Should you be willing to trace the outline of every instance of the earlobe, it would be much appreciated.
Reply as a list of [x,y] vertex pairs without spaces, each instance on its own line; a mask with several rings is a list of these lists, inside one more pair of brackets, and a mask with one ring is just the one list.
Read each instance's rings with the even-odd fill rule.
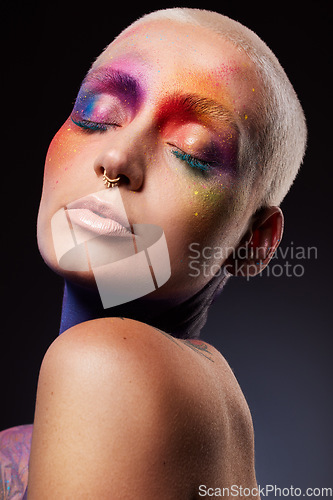
[[279,207],[272,206],[260,209],[253,217],[251,226],[234,252],[231,260],[229,257],[226,267],[229,273],[236,276],[254,276],[262,271],[267,265],[273,256],[282,238],[284,221],[283,213]]

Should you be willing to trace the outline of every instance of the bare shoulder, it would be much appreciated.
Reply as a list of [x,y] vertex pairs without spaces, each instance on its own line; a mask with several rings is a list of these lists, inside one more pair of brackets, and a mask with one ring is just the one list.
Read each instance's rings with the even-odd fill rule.
[[[98,493],[98,498],[193,499],[198,497],[199,485],[231,480],[225,461],[227,452],[232,462],[246,468],[247,480],[253,481],[253,461],[252,426],[245,400],[227,363],[215,349],[201,341],[182,341],[142,323],[120,318],[94,320],[77,326],[62,334],[49,348],[42,363],[37,394],[36,412],[30,464],[29,493],[31,499],[43,498],[43,492],[50,487],[55,499],[67,495],[73,499],[83,483],[87,498]],[[236,432],[239,436],[235,440],[230,436]]]
[[[125,377],[130,376],[132,382],[138,383],[146,378],[145,384],[150,386],[147,395],[154,394],[154,385],[158,391],[170,384],[179,390],[191,392],[203,403],[207,404],[209,399],[213,399],[222,394],[223,389],[239,391],[238,385],[228,365],[220,353],[212,346],[201,340],[180,340],[158,329],[137,321],[123,318],[108,318],[89,321],[78,325],[66,331],[52,343],[45,356],[42,364],[41,373],[46,381],[50,373],[54,384],[53,370],[58,374],[57,379],[63,383],[67,381],[71,385],[75,379],[69,377],[70,372],[77,370],[80,377],[87,377],[86,383],[93,384],[96,376],[98,384],[101,377]],[[215,387],[217,393],[213,395]]]

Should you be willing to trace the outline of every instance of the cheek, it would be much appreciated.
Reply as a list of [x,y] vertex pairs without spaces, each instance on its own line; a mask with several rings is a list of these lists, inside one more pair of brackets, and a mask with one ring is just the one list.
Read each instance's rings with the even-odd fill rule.
[[[183,290],[188,289],[190,295],[200,289],[212,276],[194,272],[189,268],[193,258],[192,246],[201,252],[205,248],[228,248],[233,242],[231,237],[234,224],[233,212],[231,208],[234,204],[234,194],[231,188],[226,187],[222,184],[213,188],[202,181],[192,181],[182,185],[182,191],[179,186],[174,186],[173,195],[164,203],[164,207],[168,207],[168,214],[161,212],[160,224],[164,229],[170,257],[172,276],[171,284]],[[214,258],[208,260],[209,269],[216,271],[222,264],[221,257],[214,254]],[[200,264],[203,264],[202,258],[200,252]]]
[[215,180],[214,184],[199,180],[193,179],[186,182],[174,182],[172,192],[169,191],[169,200],[163,205],[169,207],[169,216],[166,212],[163,215],[165,226],[169,228],[170,236],[174,246],[177,246],[177,241],[187,248],[190,243],[195,242],[201,242],[205,244],[219,237],[225,231],[227,231],[233,219],[233,208],[235,204],[235,194],[236,188],[222,181],[222,175]]
[[75,126],[72,123],[70,119],[68,119],[55,135],[49,147],[46,158],[45,165],[45,181],[52,184],[47,187],[55,187],[58,183],[71,168],[81,153],[87,140],[82,134],[77,134],[74,129]]
[[242,233],[244,222],[246,218],[246,208],[249,202],[247,190],[242,187],[240,180],[224,173],[217,173],[213,180],[207,181],[201,180],[193,180],[184,184],[182,190],[178,185],[173,199],[178,200],[177,220],[171,230],[177,233],[180,241],[184,238],[185,247],[182,251],[188,252],[190,243],[198,243],[202,246],[215,247],[234,247]]
[[216,171],[213,176],[204,178],[199,174],[194,172],[189,174],[187,182],[178,182],[176,190],[177,197],[181,202],[183,206],[183,213],[186,213],[189,223],[199,227],[204,226],[210,229],[214,225],[226,222],[238,191],[237,183],[232,175],[222,171]]
[[206,223],[215,218],[215,224],[217,216],[220,219],[222,215],[227,213],[226,209],[232,197],[232,192],[233,188],[230,184],[222,180],[224,176],[220,173],[220,179],[217,175],[216,181],[213,188],[209,183],[197,183],[193,186],[192,191],[191,203],[194,209],[193,215],[200,221],[205,221]]

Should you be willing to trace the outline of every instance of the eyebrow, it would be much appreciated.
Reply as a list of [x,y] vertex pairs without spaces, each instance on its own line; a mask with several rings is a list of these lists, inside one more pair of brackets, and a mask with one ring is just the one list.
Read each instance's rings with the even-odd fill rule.
[[143,95],[143,89],[139,82],[132,76],[127,73],[108,67],[101,67],[101,68],[90,70],[83,81],[82,85],[92,86],[94,90],[102,92],[121,94],[127,97],[133,104],[141,102]]
[[181,116],[186,115],[193,116],[204,121],[207,119],[210,121],[217,121],[223,123],[221,124],[232,126],[238,133],[239,129],[236,121],[235,116],[229,109],[212,99],[195,94],[175,94],[159,103],[160,110],[158,114],[158,119],[162,121],[166,118],[165,115],[169,115],[173,116],[178,113]]

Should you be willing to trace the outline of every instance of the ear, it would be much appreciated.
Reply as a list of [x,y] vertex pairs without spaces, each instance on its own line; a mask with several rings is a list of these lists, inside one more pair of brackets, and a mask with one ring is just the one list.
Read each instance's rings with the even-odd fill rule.
[[282,238],[284,221],[283,213],[279,207],[272,206],[261,209],[255,213],[252,219],[251,226],[239,244],[225,264],[227,271],[231,274],[237,276],[254,276],[262,271],[268,264],[275,252]]

